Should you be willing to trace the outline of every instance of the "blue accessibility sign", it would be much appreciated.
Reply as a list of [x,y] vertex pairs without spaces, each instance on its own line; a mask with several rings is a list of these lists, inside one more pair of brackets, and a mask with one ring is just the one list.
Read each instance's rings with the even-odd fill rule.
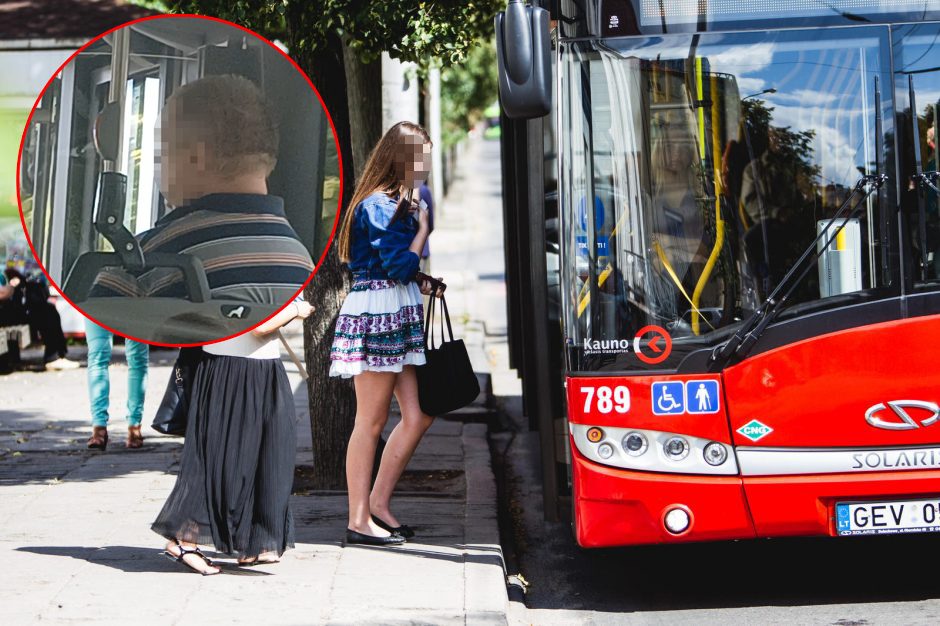
[[652,409],[653,414],[658,415],[675,415],[685,413],[685,407],[683,383],[680,381],[669,381],[667,382],[654,382],[651,387]]
[[718,380],[691,380],[685,382],[687,411],[691,414],[704,414],[717,413],[720,408]]

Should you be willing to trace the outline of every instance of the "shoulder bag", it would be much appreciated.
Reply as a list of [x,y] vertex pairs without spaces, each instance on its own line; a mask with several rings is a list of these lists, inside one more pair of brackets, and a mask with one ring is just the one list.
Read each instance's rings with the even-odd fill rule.
[[202,355],[202,348],[181,348],[180,353],[174,365],[165,393],[152,424],[153,429],[164,434],[178,436],[184,436],[186,431],[189,403],[192,391],[192,385],[198,363]]
[[[457,410],[471,403],[480,394],[480,387],[463,340],[454,338],[445,298],[431,296],[429,304],[424,336],[426,364],[416,368],[418,383],[419,403],[423,412],[433,417]],[[439,346],[435,346],[433,327],[435,323],[435,312],[437,307],[441,334],[441,342]],[[445,320],[449,337],[449,342],[444,335],[444,326]],[[438,299],[440,304],[436,306]]]

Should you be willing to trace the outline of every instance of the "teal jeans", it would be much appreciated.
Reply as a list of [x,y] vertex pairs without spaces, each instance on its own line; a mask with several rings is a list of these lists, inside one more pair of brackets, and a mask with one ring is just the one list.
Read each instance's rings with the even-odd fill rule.
[[[110,392],[109,369],[111,358],[113,336],[111,332],[86,319],[85,325],[88,350],[88,380],[93,426],[107,426],[109,419],[109,396]],[[132,426],[141,425],[149,360],[149,345],[128,339],[125,342],[125,352],[128,368],[127,423]]]

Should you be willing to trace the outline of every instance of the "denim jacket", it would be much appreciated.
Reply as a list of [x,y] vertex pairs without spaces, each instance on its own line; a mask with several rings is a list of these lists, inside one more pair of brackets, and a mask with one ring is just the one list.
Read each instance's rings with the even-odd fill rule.
[[407,283],[413,280],[419,269],[420,257],[409,249],[418,229],[417,220],[411,215],[391,223],[399,201],[379,191],[367,197],[354,208],[356,212],[353,218],[349,267],[356,279],[384,280],[391,279]]

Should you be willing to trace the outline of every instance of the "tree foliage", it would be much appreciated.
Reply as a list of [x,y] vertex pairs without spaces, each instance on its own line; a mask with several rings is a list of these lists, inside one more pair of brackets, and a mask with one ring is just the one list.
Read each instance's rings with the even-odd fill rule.
[[493,16],[505,5],[504,0],[393,0],[366,2],[359,0],[194,0],[172,0],[163,3],[169,12],[216,16],[238,23],[269,38],[276,38],[288,43],[290,48],[307,53],[317,52],[332,35],[344,38],[364,64],[378,59],[383,51],[400,60],[415,62],[424,69],[432,58],[445,66],[463,62],[481,38],[487,38],[493,34]]
[[480,117],[485,109],[497,99],[498,89],[496,53],[494,40],[479,44],[468,53],[466,61],[443,69],[441,77],[442,119],[442,134],[444,146],[450,146],[458,143],[466,136],[466,132]]

